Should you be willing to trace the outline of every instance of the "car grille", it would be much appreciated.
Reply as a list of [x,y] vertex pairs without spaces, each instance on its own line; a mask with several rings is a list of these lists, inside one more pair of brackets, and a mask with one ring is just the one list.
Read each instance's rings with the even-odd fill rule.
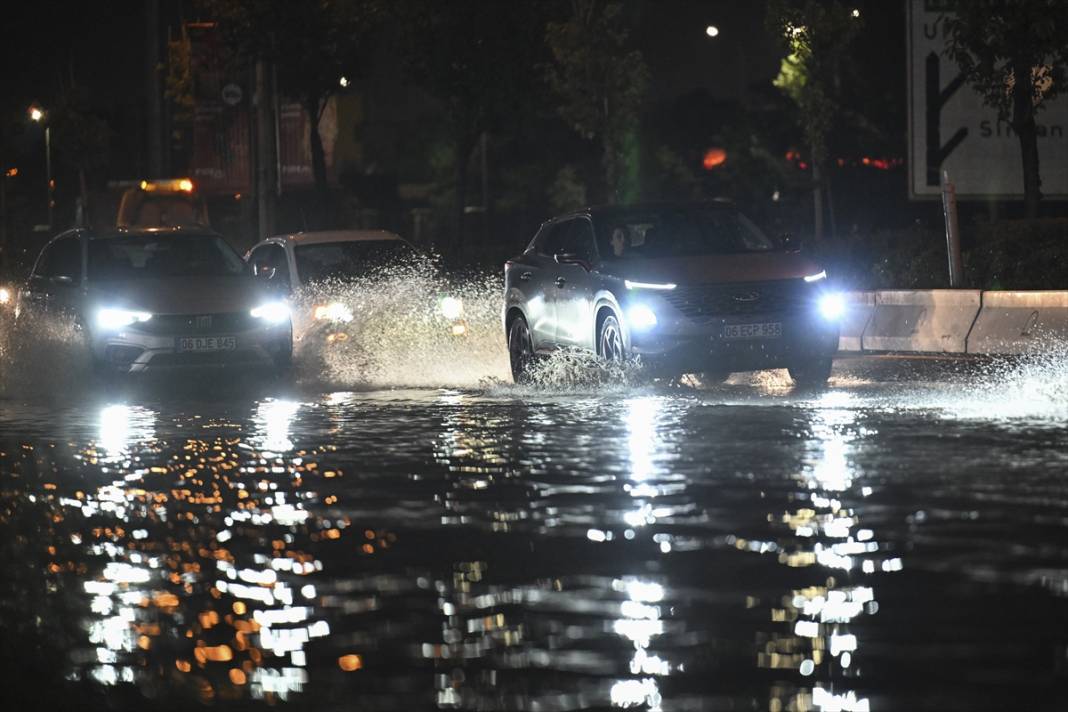
[[247,351],[220,351],[203,353],[187,352],[161,353],[154,355],[148,364],[149,368],[166,367],[218,366],[255,364],[261,362],[254,353]]
[[681,286],[662,295],[673,307],[690,319],[701,320],[717,317],[772,313],[789,313],[802,311],[812,298],[811,287],[801,279],[758,282]]
[[230,313],[172,315],[154,315],[150,320],[133,326],[138,332],[161,335],[201,335],[230,334],[251,330],[260,324],[258,320],[247,312],[232,312]]

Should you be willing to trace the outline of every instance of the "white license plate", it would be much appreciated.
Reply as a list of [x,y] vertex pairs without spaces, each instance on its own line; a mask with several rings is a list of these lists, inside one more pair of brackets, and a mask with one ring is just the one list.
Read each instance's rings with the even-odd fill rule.
[[180,352],[205,352],[232,351],[236,349],[236,337],[232,336],[217,336],[213,337],[182,337],[178,338],[177,350]]
[[782,326],[781,322],[769,322],[767,323],[741,324],[728,324],[723,327],[722,338],[731,340],[752,339],[779,338],[782,334]]

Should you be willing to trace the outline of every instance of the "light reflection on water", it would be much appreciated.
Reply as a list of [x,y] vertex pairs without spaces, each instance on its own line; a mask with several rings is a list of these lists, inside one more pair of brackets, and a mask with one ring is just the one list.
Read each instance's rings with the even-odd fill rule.
[[[924,482],[913,475],[930,467],[931,440],[975,427],[945,422],[933,433],[930,413],[890,413],[849,388],[769,406],[652,390],[523,401],[454,390],[273,398],[193,416],[159,405],[104,404],[89,422],[68,416],[59,440],[40,435],[0,440],[3,489],[5,527],[15,506],[38,508],[48,525],[30,533],[48,562],[48,590],[78,593],[72,602],[42,601],[78,633],[64,665],[67,679],[220,705],[240,700],[358,705],[369,709],[442,708],[580,709],[589,707],[868,710],[900,698],[929,635],[954,636],[956,628],[899,630],[911,605],[932,619],[970,605],[971,621],[993,616],[967,565],[992,551],[1003,584],[1029,580],[997,554],[1018,532],[967,528],[1012,506],[1020,522],[1041,515],[1049,528],[1061,504],[987,503],[958,489],[937,514],[923,512]],[[1045,433],[1016,432],[1006,440],[992,427],[983,459],[995,462],[1029,447],[1026,468],[1016,468],[1014,483],[1039,496],[1058,487],[1049,477],[1059,461]],[[969,458],[939,462],[988,494],[999,480]],[[1033,568],[1068,581],[1065,553],[1046,548]],[[983,690],[959,681],[950,663],[945,693],[984,706]],[[1023,688],[1056,671],[1009,664],[1001,675]],[[1055,583],[1044,588],[1044,610],[1066,612]],[[948,547],[965,562],[955,570],[939,552]],[[987,669],[991,661],[966,658],[960,669]]]

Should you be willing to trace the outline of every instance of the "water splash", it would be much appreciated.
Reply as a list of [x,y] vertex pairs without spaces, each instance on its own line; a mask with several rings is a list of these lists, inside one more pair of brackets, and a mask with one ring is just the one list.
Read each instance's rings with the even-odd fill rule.
[[84,388],[90,379],[90,361],[88,347],[82,331],[71,318],[23,314],[16,322],[12,314],[0,314],[0,397],[7,398],[14,397],[43,396],[47,398],[65,397]]
[[[312,315],[317,305],[342,304],[353,318],[335,329],[327,328],[301,340],[296,349],[298,377],[306,383],[353,388],[398,387],[477,387],[487,379],[509,379],[508,360],[500,314],[501,288],[499,275],[482,275],[461,279],[446,279],[424,265],[410,265],[383,270],[358,280],[322,282],[304,289],[292,300],[296,316]],[[462,299],[462,320],[448,319],[442,312],[442,300],[447,297]],[[463,334],[454,333],[454,326],[462,325]]]
[[644,375],[640,361],[630,360],[619,362],[606,361],[591,351],[577,348],[558,349],[547,356],[536,360],[531,369],[529,386],[539,390],[563,390],[570,391],[596,388],[625,389],[646,384],[649,379]]

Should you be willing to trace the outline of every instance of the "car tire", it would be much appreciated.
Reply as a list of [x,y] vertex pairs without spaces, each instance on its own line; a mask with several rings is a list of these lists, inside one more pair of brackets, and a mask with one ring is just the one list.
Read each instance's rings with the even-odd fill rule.
[[529,384],[532,379],[532,368],[536,361],[530,329],[524,317],[518,315],[510,324],[508,332],[508,348],[510,365],[513,381],[517,384]]
[[828,356],[813,359],[795,366],[791,366],[788,370],[795,386],[803,388],[819,388],[825,385],[830,376],[833,365],[833,359]]
[[621,329],[617,318],[613,315],[607,315],[602,322],[598,330],[597,347],[597,354],[605,361],[618,363],[624,361],[624,349]]

